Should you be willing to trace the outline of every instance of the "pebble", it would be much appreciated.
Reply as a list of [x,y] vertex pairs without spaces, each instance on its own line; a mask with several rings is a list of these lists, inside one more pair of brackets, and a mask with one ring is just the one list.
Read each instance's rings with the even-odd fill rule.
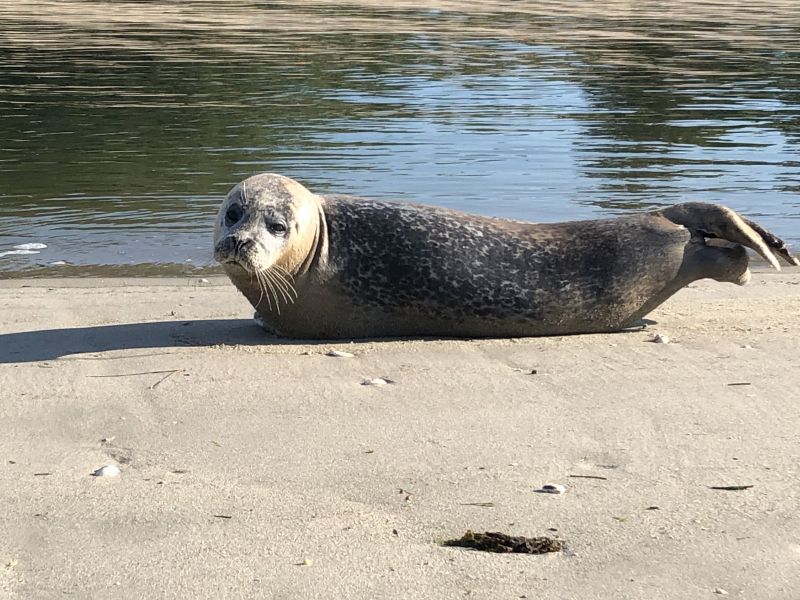
[[657,333],[652,339],[653,343],[667,344],[671,343],[670,342],[670,338],[665,334],[661,333]]
[[92,475],[98,477],[114,477],[120,475],[120,470],[117,466],[113,465],[105,465],[94,471]]
[[725,590],[721,588],[717,588],[713,590],[713,593],[721,595],[728,595],[728,592]]
[[356,355],[345,351],[332,350],[326,353],[327,356],[345,358],[352,358]]
[[387,380],[382,378],[375,378],[371,379],[365,379],[361,381],[361,385],[370,386],[381,386],[386,385],[391,382]]
[[566,492],[566,486],[561,484],[557,484],[547,483],[542,486],[538,491],[543,493],[558,494],[562,494]]

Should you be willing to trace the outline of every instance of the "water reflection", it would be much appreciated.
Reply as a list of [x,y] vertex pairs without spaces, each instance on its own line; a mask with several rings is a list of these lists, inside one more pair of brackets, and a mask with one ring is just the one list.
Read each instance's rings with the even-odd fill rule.
[[441,2],[435,10],[418,10],[402,2],[392,9],[364,0],[338,6],[319,2],[172,2],[120,3],[67,0],[59,2],[19,2],[0,5],[0,248],[28,241],[44,241],[49,247],[39,255],[0,257],[0,272],[13,273],[61,259],[77,265],[107,264],[139,269],[144,262],[168,273],[210,264],[209,229],[218,201],[234,182],[257,171],[272,170],[298,177],[314,189],[440,204],[480,213],[542,221],[590,217],[691,199],[718,200],[748,213],[797,242],[800,104],[800,18],[789,1],[764,4],[679,2],[662,9],[657,3],[515,2]]

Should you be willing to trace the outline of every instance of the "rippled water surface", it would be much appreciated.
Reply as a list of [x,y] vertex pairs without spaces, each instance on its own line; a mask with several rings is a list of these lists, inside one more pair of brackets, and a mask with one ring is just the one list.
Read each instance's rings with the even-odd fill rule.
[[[343,2],[79,1],[25,2],[0,2],[0,275],[40,274],[202,272],[211,265],[211,228],[217,205],[234,182],[259,171],[280,172],[299,179],[313,190],[431,203],[484,214],[543,221],[594,217],[694,199],[722,202],[750,215],[798,245],[800,231],[800,8],[794,0],[754,2],[526,2],[396,2],[361,1]],[[37,254],[1,255],[16,244],[46,243]]]

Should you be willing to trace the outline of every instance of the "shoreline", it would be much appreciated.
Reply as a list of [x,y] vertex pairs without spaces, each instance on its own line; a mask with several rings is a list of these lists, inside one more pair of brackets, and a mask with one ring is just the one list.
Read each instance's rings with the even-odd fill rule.
[[[116,280],[123,281],[140,280],[144,286],[148,281],[160,286],[159,280],[180,281],[204,278],[211,279],[221,278],[228,281],[223,269],[219,264],[213,262],[209,264],[189,267],[184,263],[168,263],[160,264],[144,263],[133,265],[73,265],[41,266],[16,270],[0,270],[0,286],[7,281],[50,281],[55,282],[64,281],[65,285],[72,286],[71,281],[85,281],[90,280],[112,282]],[[747,251],[750,262],[750,268],[753,273],[773,273],[774,271],[763,258],[751,251]]]
[[205,265],[188,267],[185,263],[166,263],[162,264],[143,263],[134,265],[83,265],[79,264],[53,265],[45,265],[20,269],[0,271],[0,281],[9,280],[71,279],[90,278],[99,278],[108,279],[136,277],[154,280],[160,278],[183,278],[215,276],[224,274],[222,268],[215,263]]
[[[779,274],[758,269],[745,287],[701,281],[683,290],[647,317],[657,322],[644,330],[621,333],[513,339],[316,342],[270,339],[252,323],[252,309],[225,277],[80,279],[0,280],[0,458],[0,500],[6,508],[0,531],[0,593],[20,598],[91,597],[158,597],[445,598],[703,598],[723,589],[733,597],[792,598],[800,586],[796,565],[800,550],[799,404],[792,400],[800,377],[800,272],[787,268]],[[567,550],[540,556],[491,554],[439,545],[470,530],[563,539]],[[106,479],[88,475],[105,463],[119,466],[120,476]],[[534,493],[545,482],[567,485],[563,496]],[[360,384],[373,376],[395,382],[378,388]],[[332,348],[349,350],[354,358],[326,357]],[[649,342],[656,332],[669,334],[669,345]],[[712,487],[753,485],[734,492]]]

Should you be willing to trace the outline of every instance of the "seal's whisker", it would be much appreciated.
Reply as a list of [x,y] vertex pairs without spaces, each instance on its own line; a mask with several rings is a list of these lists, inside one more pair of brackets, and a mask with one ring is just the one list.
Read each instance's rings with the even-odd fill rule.
[[265,274],[270,280],[283,299],[288,305],[289,299],[286,292],[285,284],[278,278],[277,274],[268,269],[265,270]]
[[279,277],[278,273],[274,272],[270,272],[270,277],[276,289],[279,291],[284,302],[287,305],[293,302],[293,299],[289,295],[287,290],[285,286],[285,282]]
[[263,299],[263,288],[257,274],[257,273],[250,272],[250,279],[252,286],[252,281],[255,274],[256,279],[258,282],[258,286],[260,294],[258,300],[254,306],[257,311]]
[[277,264],[273,264],[270,268],[276,269],[287,277],[291,279],[293,279],[294,278],[292,274],[286,269],[280,265]]
[[274,282],[270,274],[268,269],[260,272],[262,278],[267,285],[268,292],[271,292],[275,302],[276,311],[280,316],[280,305],[278,295],[276,291]]
[[[284,277],[281,277],[282,281],[284,282],[288,289],[288,293],[290,294],[289,302],[294,302],[298,297],[298,293],[292,282]],[[290,298],[292,294],[295,298]]]
[[298,294],[293,284],[294,276],[284,268],[278,265],[273,265],[270,268],[276,269],[278,271],[274,274],[279,277],[282,282],[288,287],[288,291],[294,294],[294,298],[292,302],[298,298]]
[[274,304],[275,308],[278,312],[280,314],[279,302],[275,294],[272,282],[266,276],[264,272],[261,272],[261,278],[263,282],[265,289],[265,293],[267,297],[269,302],[270,310],[272,310],[273,303],[272,300],[274,297]]
[[[260,305],[263,295],[263,290],[261,290],[261,286],[259,284],[259,288],[261,291],[259,298],[254,307],[257,311],[259,305]],[[253,281],[254,273],[250,271],[249,276],[250,283],[251,287],[253,285]]]
[[[271,269],[267,269],[273,281],[280,291],[287,304],[293,303],[297,296],[296,291],[289,281],[279,272],[271,271]],[[294,292],[294,298],[290,295]]]
[[[266,289],[266,285],[259,271],[254,272],[259,285],[260,295],[258,303],[256,305],[256,309],[258,307],[265,296]],[[271,301],[268,293],[266,293],[266,299],[268,303],[268,308],[271,312],[272,308],[271,305]]]

